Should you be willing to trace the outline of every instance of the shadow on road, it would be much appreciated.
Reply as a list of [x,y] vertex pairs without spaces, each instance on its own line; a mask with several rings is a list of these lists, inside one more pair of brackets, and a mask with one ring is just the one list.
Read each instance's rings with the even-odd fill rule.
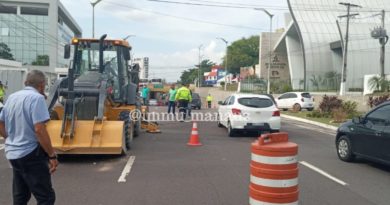
[[375,162],[370,161],[362,158],[357,157],[353,163],[361,164],[365,164],[371,167],[382,170],[383,171],[389,172],[390,174],[390,165],[383,164]]
[[116,160],[118,160],[124,157],[127,157],[124,155],[59,155],[58,159],[60,163],[87,163],[102,162],[106,162]]

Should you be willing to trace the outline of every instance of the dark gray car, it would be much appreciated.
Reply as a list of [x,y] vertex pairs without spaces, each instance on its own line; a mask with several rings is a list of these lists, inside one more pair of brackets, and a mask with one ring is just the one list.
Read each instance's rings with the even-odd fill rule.
[[192,97],[191,108],[194,109],[201,109],[202,104],[201,99],[198,93],[192,93]]

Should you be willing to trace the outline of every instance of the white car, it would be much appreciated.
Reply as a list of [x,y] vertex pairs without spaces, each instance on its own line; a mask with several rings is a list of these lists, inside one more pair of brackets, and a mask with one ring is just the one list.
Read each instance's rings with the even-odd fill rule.
[[155,99],[150,99],[149,102],[149,106],[157,106],[158,104],[157,100]]
[[265,95],[255,94],[233,94],[227,98],[223,101],[218,102],[219,106],[218,111],[218,117],[217,122],[219,127],[226,127],[228,130],[228,135],[232,137],[238,131],[253,131],[278,132],[281,127],[281,123],[280,112],[275,104],[271,98]]
[[314,98],[307,92],[288,92],[290,93],[285,93],[276,99],[277,105],[279,109],[286,110],[291,109],[295,106],[297,110],[306,109],[311,112],[314,108]]

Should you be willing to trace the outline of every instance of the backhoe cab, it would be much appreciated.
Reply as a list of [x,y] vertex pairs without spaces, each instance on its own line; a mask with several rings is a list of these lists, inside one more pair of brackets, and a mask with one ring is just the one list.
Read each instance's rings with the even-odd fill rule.
[[106,40],[106,34],[99,39],[72,39],[72,45],[65,46],[64,57],[68,58],[72,55],[73,59],[68,71],[68,77],[57,80],[51,88],[48,99],[48,105],[52,120],[46,125],[53,145],[59,154],[118,154],[125,153],[130,147],[134,135],[138,135],[141,125],[140,104],[137,98],[138,72],[137,67],[130,68],[128,64],[131,48],[125,40]]

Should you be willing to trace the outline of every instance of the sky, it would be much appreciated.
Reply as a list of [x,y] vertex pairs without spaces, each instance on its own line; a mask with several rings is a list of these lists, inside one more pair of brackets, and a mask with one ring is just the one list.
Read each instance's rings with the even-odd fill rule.
[[[221,37],[230,43],[243,38],[269,31],[269,17],[261,11],[252,8],[265,8],[274,15],[273,22],[273,28],[280,28],[284,26],[284,13],[288,12],[286,0],[161,0],[164,2],[145,0],[103,0],[95,6],[95,38],[107,33],[110,38],[123,38],[129,35],[136,35],[127,39],[132,46],[133,58],[149,57],[149,78],[164,78],[171,83],[177,81],[184,70],[194,67],[199,61],[199,47],[201,47],[200,52],[201,59],[209,59],[217,64],[221,63],[226,50],[226,43],[216,38]],[[92,7],[89,0],[60,0],[82,29],[83,37],[92,37]],[[233,8],[189,5],[192,4],[206,4],[251,8]],[[169,1],[186,3],[188,4],[165,3]]]

